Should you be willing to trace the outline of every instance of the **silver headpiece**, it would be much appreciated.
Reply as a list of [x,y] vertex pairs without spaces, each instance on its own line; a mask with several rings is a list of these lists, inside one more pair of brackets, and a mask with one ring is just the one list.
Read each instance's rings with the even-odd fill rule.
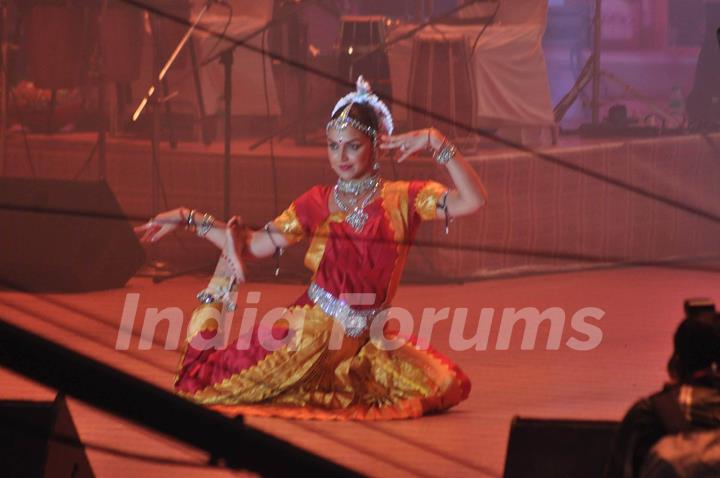
[[[376,142],[378,135],[391,135],[393,131],[394,127],[392,116],[388,108],[377,95],[373,94],[369,83],[360,75],[357,80],[356,87],[356,91],[348,94],[339,100],[332,111],[331,117],[335,115],[342,107],[343,109],[340,115],[336,118],[330,120],[327,125],[327,129],[332,127],[341,130],[351,126],[369,136]],[[354,103],[362,103],[371,107],[377,116],[378,120],[379,131],[349,116],[349,111]]]

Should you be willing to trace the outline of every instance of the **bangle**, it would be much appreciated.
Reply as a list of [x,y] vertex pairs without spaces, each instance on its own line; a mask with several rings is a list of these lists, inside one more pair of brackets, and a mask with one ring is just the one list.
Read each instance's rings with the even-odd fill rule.
[[443,165],[447,164],[450,160],[454,158],[456,153],[456,148],[453,144],[448,142],[447,138],[444,138],[443,142],[441,146],[437,151],[434,156],[435,161],[440,164]]
[[272,235],[272,231],[270,229],[270,223],[268,223],[263,227],[275,249],[276,266],[275,271],[275,276],[279,276],[280,270],[280,258],[283,253],[283,248],[278,245],[274,239]]
[[178,211],[179,215],[179,222],[176,224],[180,225],[179,224],[187,223],[187,218],[185,214],[186,211],[188,211],[188,209],[184,207],[180,207]]
[[200,237],[205,237],[208,233],[213,227],[215,219],[211,214],[205,213],[202,220],[200,225],[197,229],[197,235]]
[[264,229],[276,250],[276,254],[278,255],[282,255],[283,253],[283,248],[277,244],[272,235],[272,231],[270,229],[270,223],[269,223],[264,226]]
[[452,220],[449,213],[447,202],[448,195],[449,191],[445,191],[442,196],[440,200],[437,204],[437,208],[441,209],[444,213],[445,227],[445,235],[449,234],[449,225]]
[[197,225],[194,220],[194,216],[195,210],[191,209],[188,215],[186,222],[185,228],[189,231],[195,231],[197,227]]

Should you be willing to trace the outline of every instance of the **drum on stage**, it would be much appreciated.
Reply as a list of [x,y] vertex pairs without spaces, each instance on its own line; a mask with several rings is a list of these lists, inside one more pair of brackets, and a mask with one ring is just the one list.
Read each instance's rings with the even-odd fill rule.
[[[476,113],[475,85],[468,45],[464,36],[443,34],[424,34],[416,37],[413,44],[408,91],[408,102],[416,108],[409,112],[410,129],[426,128],[434,124],[450,137],[457,138],[468,135],[467,127],[472,127]],[[443,122],[440,118],[448,119]]]
[[[386,18],[381,16],[342,16],[341,23],[339,49],[339,76],[346,79],[353,84],[359,75],[363,75],[369,82],[377,94],[389,96],[392,94],[389,62],[387,53],[382,49],[386,36]],[[348,90],[348,85],[340,85],[337,92],[344,95]],[[390,102],[386,101],[390,107]]]

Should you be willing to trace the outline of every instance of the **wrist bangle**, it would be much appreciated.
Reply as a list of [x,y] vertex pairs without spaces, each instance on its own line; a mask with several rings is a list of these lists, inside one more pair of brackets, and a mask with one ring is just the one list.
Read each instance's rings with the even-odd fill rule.
[[205,237],[213,227],[215,219],[211,214],[205,213],[202,220],[200,225],[197,229],[197,235],[200,237]]
[[272,231],[270,229],[270,223],[268,223],[263,227],[275,249],[276,266],[275,271],[275,276],[279,276],[280,270],[280,258],[283,253],[283,248],[278,245],[274,239],[272,235]]
[[449,191],[445,191],[440,199],[437,204],[437,208],[441,209],[444,213],[445,227],[445,235],[449,234],[449,225],[452,220],[449,211],[448,207],[447,202]]
[[446,136],[445,137],[444,135],[441,143],[439,147],[435,149],[435,155],[436,155],[445,148],[448,143],[448,140]]
[[283,248],[277,244],[272,235],[272,232],[270,228],[270,223],[267,223],[264,227],[264,229],[268,236],[271,242],[275,248],[277,253],[278,250],[281,256],[282,254]]
[[185,224],[187,223],[187,214],[189,210],[187,208],[183,207],[181,208],[180,208],[178,212],[179,216],[179,220],[178,225]]
[[448,142],[447,138],[445,138],[441,146],[437,151],[434,156],[435,161],[440,164],[443,165],[447,164],[450,160],[454,158],[456,153],[456,148],[453,144]]
[[186,222],[185,228],[189,231],[195,231],[197,227],[197,225],[194,220],[194,216],[195,210],[191,209],[188,215]]

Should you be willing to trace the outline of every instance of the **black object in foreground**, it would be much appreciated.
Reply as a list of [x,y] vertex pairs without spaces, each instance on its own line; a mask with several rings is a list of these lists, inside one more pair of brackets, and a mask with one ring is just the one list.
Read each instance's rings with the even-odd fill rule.
[[213,463],[221,462],[230,468],[245,469],[267,476],[284,476],[306,471],[310,476],[354,477],[362,475],[290,444],[282,440],[245,425],[241,419],[230,419],[223,415],[193,403],[144,381],[10,324],[0,317],[0,365],[112,414],[135,422],[141,425],[208,452]]

